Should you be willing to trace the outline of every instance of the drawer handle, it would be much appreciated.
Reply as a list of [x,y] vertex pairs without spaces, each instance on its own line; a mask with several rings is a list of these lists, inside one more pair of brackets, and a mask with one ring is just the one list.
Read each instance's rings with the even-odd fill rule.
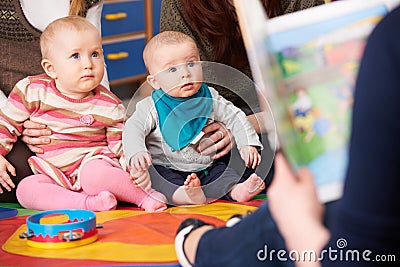
[[121,52],[117,53],[107,54],[107,59],[110,60],[118,60],[123,59],[129,57],[129,53],[127,52]]
[[110,14],[106,14],[105,17],[106,20],[116,20],[123,19],[127,17],[127,13],[123,12],[117,12],[119,13]]

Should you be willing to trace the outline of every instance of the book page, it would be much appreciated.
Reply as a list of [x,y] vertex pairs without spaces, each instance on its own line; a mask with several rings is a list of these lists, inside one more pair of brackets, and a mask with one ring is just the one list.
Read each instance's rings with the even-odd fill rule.
[[281,146],[294,171],[303,166],[308,167],[314,175],[320,200],[324,202],[335,200],[341,197],[343,184],[347,169],[349,139],[350,135],[354,85],[356,80],[358,68],[368,36],[379,21],[399,1],[359,0],[338,1],[271,19],[267,19],[259,0],[235,0],[240,25],[254,78],[259,90],[267,99],[273,113]]

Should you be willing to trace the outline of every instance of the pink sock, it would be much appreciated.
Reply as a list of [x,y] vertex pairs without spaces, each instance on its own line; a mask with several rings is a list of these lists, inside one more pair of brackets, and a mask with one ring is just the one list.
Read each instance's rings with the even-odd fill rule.
[[165,196],[161,193],[153,189],[151,189],[151,190],[147,195],[138,205],[138,206],[142,208],[146,211],[152,212],[153,211],[161,211],[166,209],[168,207],[164,204],[167,201]]
[[117,200],[115,196],[111,193],[108,191],[101,191],[99,194],[91,196],[88,195],[87,201],[86,202],[86,206],[87,206],[89,210],[96,211],[104,211],[113,210],[116,208],[117,204]]
[[81,185],[83,190],[88,194],[95,195],[102,191],[109,191],[120,201],[129,202],[137,205],[147,211],[159,211],[166,208],[166,199],[164,195],[154,190],[149,193],[144,192],[141,188],[137,187],[130,178],[130,174],[120,168],[114,166],[105,160],[97,159],[87,162],[81,172]]

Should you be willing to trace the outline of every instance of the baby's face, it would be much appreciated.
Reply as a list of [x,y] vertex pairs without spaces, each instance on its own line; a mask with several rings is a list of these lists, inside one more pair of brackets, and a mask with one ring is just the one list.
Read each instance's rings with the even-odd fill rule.
[[187,42],[182,44],[167,45],[157,50],[152,57],[153,61],[149,68],[150,73],[158,83],[164,92],[171,96],[179,98],[189,97],[197,93],[201,86],[202,82],[202,68],[199,55],[198,50],[194,43]]
[[85,97],[100,84],[104,74],[104,61],[101,38],[99,33],[95,30],[90,29],[82,31],[76,31],[68,29],[62,29],[56,35],[51,46],[52,50],[49,57],[53,64],[56,75],[55,81],[58,90],[66,96],[76,99],[80,99]]

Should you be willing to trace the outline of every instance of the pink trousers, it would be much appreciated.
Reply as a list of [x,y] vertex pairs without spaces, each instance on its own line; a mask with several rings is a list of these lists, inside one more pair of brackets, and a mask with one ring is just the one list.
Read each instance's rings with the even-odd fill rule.
[[31,209],[43,210],[56,209],[86,209],[94,211],[103,211],[115,209],[118,201],[130,202],[143,208],[147,211],[156,211],[166,209],[165,198],[162,194],[155,191],[147,192],[136,186],[130,178],[129,173],[117,167],[102,159],[95,159],[85,164],[81,172],[81,191],[72,191],[59,185],[51,178],[44,174],[38,174],[29,176],[23,179],[18,186],[16,192],[18,200],[23,207]]

